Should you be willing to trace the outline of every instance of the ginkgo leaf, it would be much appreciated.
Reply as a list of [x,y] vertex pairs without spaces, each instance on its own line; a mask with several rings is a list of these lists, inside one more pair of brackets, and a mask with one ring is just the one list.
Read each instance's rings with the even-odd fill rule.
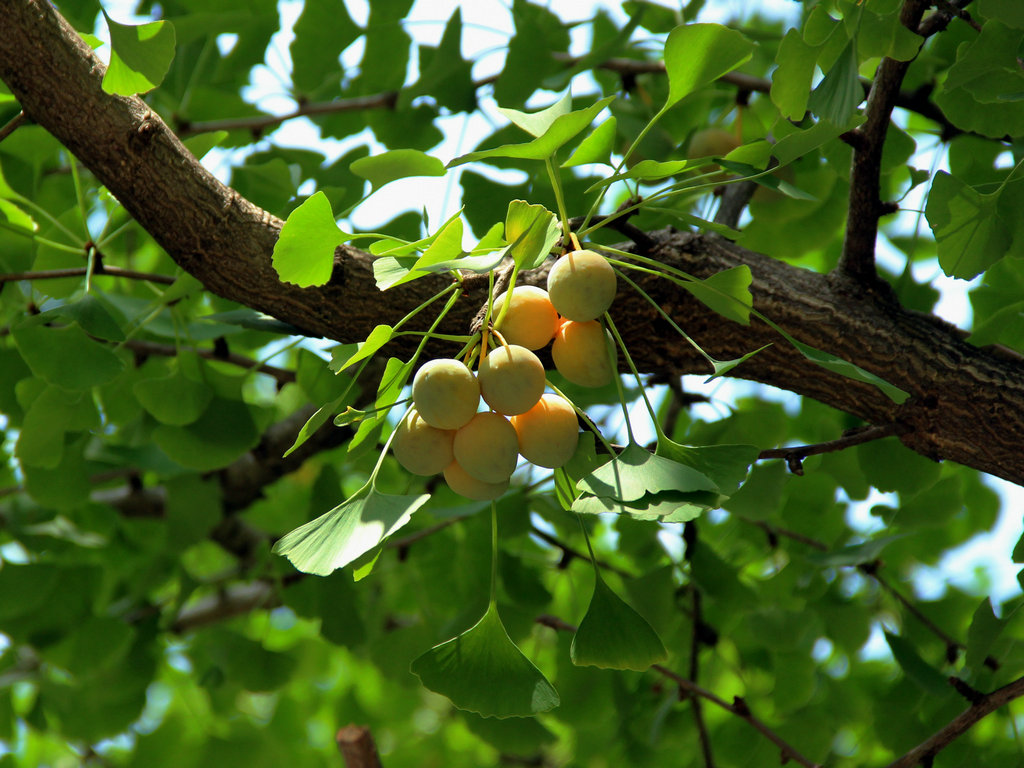
[[293,530],[280,539],[274,547],[274,552],[286,556],[299,571],[319,575],[326,575],[348,564],[373,548],[408,522],[414,512],[430,499],[429,495],[395,495],[380,493],[372,483],[368,483],[344,502],[317,518]]
[[559,694],[535,665],[527,659],[509,637],[493,601],[484,615],[472,628],[424,653],[412,662],[411,671],[418,676],[426,687],[449,698],[456,707],[474,712],[486,717],[524,717],[551,710],[560,704]]
[[103,11],[110,32],[111,50],[110,62],[102,81],[102,89],[108,93],[127,96],[150,91],[161,83],[169,68],[175,54],[175,34],[173,25],[168,21],[157,21],[139,25],[126,25],[115,22]]
[[708,491],[715,492],[719,490],[716,484],[706,476],[691,467],[670,459],[656,455],[632,442],[619,456],[597,468],[578,482],[580,489],[601,497],[627,502],[638,500],[650,493],[665,491]]
[[642,671],[667,659],[667,652],[660,638],[648,622],[611,590],[597,573],[592,598],[589,607],[574,636],[570,649],[572,662],[577,665],[612,669]]
[[323,285],[330,279],[333,269],[335,248],[352,237],[337,226],[329,201],[323,191],[318,191],[291,212],[273,249],[272,263],[282,281],[305,287]]

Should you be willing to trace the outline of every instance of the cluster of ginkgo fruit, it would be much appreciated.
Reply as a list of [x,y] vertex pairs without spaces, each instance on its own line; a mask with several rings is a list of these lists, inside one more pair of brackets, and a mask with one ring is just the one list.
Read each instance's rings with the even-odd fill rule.
[[[611,306],[617,291],[616,275],[608,260],[594,251],[579,248],[560,257],[548,272],[547,291],[535,286],[515,286],[504,314],[500,314],[507,294],[495,297],[492,306],[499,321],[483,334],[483,346],[468,361],[479,360],[476,374],[463,360],[448,358],[430,360],[419,369],[412,384],[413,405],[398,426],[391,445],[395,458],[412,474],[427,476],[442,472],[451,489],[464,497],[480,501],[499,498],[507,489],[519,455],[535,465],[547,468],[561,467],[575,454],[580,428],[574,406],[559,394],[545,392],[547,382],[543,364],[534,352],[552,342],[551,357],[559,373],[567,380],[583,387],[600,387],[612,382],[616,369],[609,335],[598,320]],[[494,348],[487,352],[487,338],[495,339]],[[481,397],[490,410],[479,410]]]

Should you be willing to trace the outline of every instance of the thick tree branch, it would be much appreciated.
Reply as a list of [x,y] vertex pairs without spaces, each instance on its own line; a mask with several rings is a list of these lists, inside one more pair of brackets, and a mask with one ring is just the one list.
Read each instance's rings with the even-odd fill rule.
[[[349,247],[338,248],[333,279],[324,287],[304,289],[279,282],[269,258],[282,223],[219,182],[194,159],[160,119],[139,99],[105,95],[100,86],[104,66],[43,0],[0,0],[0,74],[29,117],[48,129],[77,156],[178,263],[213,292],[282,319],[307,332],[343,341],[361,341],[377,323],[394,322],[446,285],[442,279],[424,278],[383,294],[376,290],[369,256]],[[654,257],[700,277],[743,264],[752,270],[755,306],[802,342],[842,357],[910,392],[914,398],[899,407],[871,385],[856,383],[813,365],[762,323],[744,327],[722,320],[666,281],[647,277],[638,281],[712,356],[729,360],[769,342],[772,346],[737,368],[737,375],[815,398],[873,424],[903,423],[902,443],[931,458],[953,460],[1017,483],[1024,483],[1024,458],[1017,440],[1024,431],[1024,364],[966,344],[957,330],[936,319],[908,312],[873,292],[866,294],[850,281],[802,270],[723,241],[665,230],[650,233]],[[623,291],[612,310],[641,370],[668,375],[706,371],[706,363],[669,330],[643,299]],[[465,293],[441,331],[464,332],[485,297],[487,279],[467,279]],[[410,353],[407,338],[388,349],[397,355]],[[546,277],[543,268],[523,279],[540,284]]]

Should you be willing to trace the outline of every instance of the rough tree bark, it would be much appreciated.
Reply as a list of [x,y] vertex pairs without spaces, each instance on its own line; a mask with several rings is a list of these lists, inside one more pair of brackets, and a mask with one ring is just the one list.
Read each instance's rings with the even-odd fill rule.
[[[744,263],[752,269],[754,306],[802,342],[847,359],[911,393],[911,399],[898,407],[877,389],[834,375],[810,363],[763,323],[742,327],[714,315],[665,281],[639,281],[709,353],[720,359],[735,358],[768,342],[773,345],[736,369],[735,375],[812,397],[873,424],[899,424],[904,445],[936,460],[951,460],[1024,485],[1024,455],[1018,444],[1024,429],[1024,359],[1012,353],[967,345],[961,331],[936,318],[906,311],[889,295],[842,271],[824,275],[799,269],[717,238],[666,230],[648,233],[654,244],[650,255],[700,277]],[[337,249],[333,279],[324,287],[303,289],[279,281],[269,259],[282,222],[223,185],[201,166],[166,125],[141,99],[112,96],[101,91],[102,62],[45,0],[0,0],[0,77],[18,99],[26,115],[54,135],[104,184],[180,266],[200,280],[210,291],[275,316],[307,332],[344,342],[361,340],[376,323],[393,322],[442,287],[441,279],[423,279],[384,294],[375,289],[369,255],[347,246]],[[707,364],[664,324],[642,299],[625,290],[615,304],[616,319],[642,371],[670,375],[707,372]],[[450,330],[465,330],[483,300],[486,281],[468,279],[466,294],[448,320]],[[543,281],[544,269],[524,277],[529,282]]]

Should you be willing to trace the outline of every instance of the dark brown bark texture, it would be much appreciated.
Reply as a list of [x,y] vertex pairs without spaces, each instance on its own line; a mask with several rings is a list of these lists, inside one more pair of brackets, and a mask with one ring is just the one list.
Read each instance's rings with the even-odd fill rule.
[[[762,322],[743,327],[716,316],[669,282],[652,278],[637,281],[716,359],[732,359],[767,343],[773,345],[736,369],[735,375],[808,396],[874,424],[898,424],[904,444],[934,460],[951,460],[1024,485],[1024,361],[1014,354],[968,345],[961,331],[936,318],[906,311],[872,281],[863,281],[843,270],[824,275],[797,268],[717,238],[666,230],[648,233],[655,245],[649,255],[700,277],[743,264],[752,269],[754,306],[802,342],[842,357],[908,391],[913,397],[898,407],[876,388],[835,375],[809,362]],[[210,291],[275,316],[307,332],[344,342],[359,341],[378,323],[393,323],[445,285],[441,279],[422,279],[384,294],[375,289],[371,256],[347,246],[337,249],[333,279],[324,287],[304,289],[278,281],[270,256],[282,223],[208,174],[142,99],[111,96],[101,91],[102,63],[48,3],[37,0],[0,0],[0,76],[21,104],[27,116],[53,134],[104,184],[180,266],[200,280]],[[707,372],[708,366],[643,300],[623,286],[612,313],[641,371],[667,376]],[[448,331],[464,333],[485,297],[486,280],[466,280],[466,291],[445,323]],[[524,276],[528,282],[542,282],[545,269]],[[410,347],[395,347],[394,354],[407,354]]]

